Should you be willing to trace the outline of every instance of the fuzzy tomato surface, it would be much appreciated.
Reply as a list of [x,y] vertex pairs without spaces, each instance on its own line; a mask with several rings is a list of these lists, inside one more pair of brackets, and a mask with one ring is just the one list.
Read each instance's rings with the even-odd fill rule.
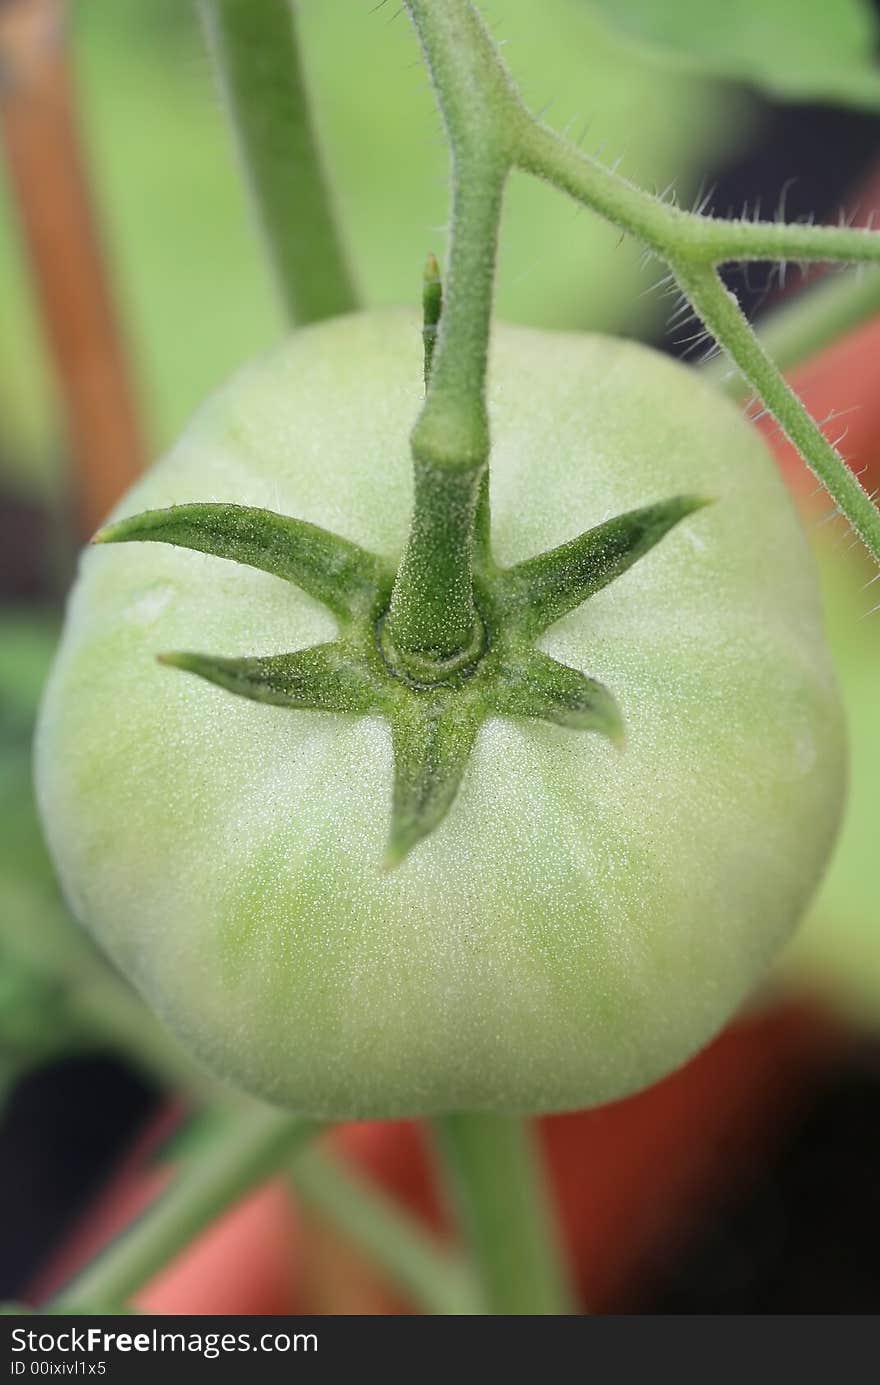
[[[387,1117],[458,1110],[545,1111],[599,1104],[649,1084],[701,1047],[745,999],[796,924],[828,860],[842,807],[845,754],[842,718],[808,545],[764,443],[733,406],[678,363],[620,339],[497,327],[490,365],[492,548],[499,564],[516,563],[622,511],[687,491],[713,497],[622,576],[550,628],[540,641],[545,651],[606,684],[620,705],[627,738],[622,752],[602,737],[533,720],[491,718],[482,725],[457,798],[443,822],[392,872],[380,868],[391,803],[392,747],[383,719],[261,705],[156,662],[161,651],[191,648],[229,657],[285,651],[334,638],[335,619],[310,597],[268,573],[184,549],[146,542],[85,552],[40,717],[36,753],[39,801],[52,853],[73,911],[182,1040],[219,1074],[275,1103],[328,1118]],[[422,397],[421,322],[405,311],[352,315],[299,331],[232,380],[199,413],[176,446],[123,500],[116,517],[190,501],[239,502],[309,519],[396,561],[406,541],[412,498],[409,434]]]

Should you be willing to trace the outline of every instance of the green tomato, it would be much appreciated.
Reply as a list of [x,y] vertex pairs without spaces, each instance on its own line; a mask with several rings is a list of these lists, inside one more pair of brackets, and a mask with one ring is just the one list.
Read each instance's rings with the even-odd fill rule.
[[[386,1117],[457,1110],[536,1111],[579,1107],[619,1097],[659,1078],[703,1045],[749,993],[805,908],[829,855],[842,807],[845,745],[839,700],[822,635],[817,589],[807,544],[764,444],[733,407],[683,367],[641,346],[606,338],[498,327],[491,356],[492,544],[498,563],[514,564],[622,511],[689,490],[717,502],[686,519],[641,561],[540,637],[543,650],[607,685],[622,710],[627,746],[537,720],[485,720],[450,812],[393,872],[381,870],[393,782],[390,735],[383,719],[262,705],[156,663],[155,654],[181,648],[234,656],[289,650],[335,638],[335,619],[311,598],[267,573],[160,543],[91,549],[84,555],[57,661],[44,698],[37,742],[37,789],[50,845],[73,910],[185,1043],[219,1073],[278,1104],[329,1118]],[[124,500],[119,515],[191,501],[239,502],[306,518],[396,561],[406,540],[412,495],[408,434],[421,400],[420,324],[409,314],[383,311],[305,328],[238,376],[199,413],[176,447]]]

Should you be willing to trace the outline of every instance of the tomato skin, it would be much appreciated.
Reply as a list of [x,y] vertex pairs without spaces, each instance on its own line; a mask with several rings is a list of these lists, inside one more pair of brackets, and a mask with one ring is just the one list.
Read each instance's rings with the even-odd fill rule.
[[[184,1041],[220,1073],[277,1103],[332,1119],[408,1115],[454,1109],[559,1110],[602,1102],[649,1084],[700,1047],[740,1003],[796,923],[820,876],[836,831],[843,793],[844,735],[808,547],[764,444],[728,403],[680,366],[630,342],[500,327],[494,337],[491,377],[493,546],[505,564],[558,544],[614,513],[685,491],[716,497],[623,576],[546,632],[543,648],[605,683],[620,701],[629,737],[623,754],[598,737],[534,721],[492,720],[483,725],[457,801],[442,825],[390,874],[379,869],[391,805],[391,751],[384,722],[257,705],[154,662],[155,653],[183,648],[230,656],[296,649],[334,636],[334,620],[308,597],[267,574],[165,545],[133,544],[85,553],[36,738],[38,794],[51,848],[73,909]],[[175,448],[125,499],[117,515],[194,500],[231,500],[298,515],[395,559],[406,538],[411,492],[408,433],[420,401],[420,325],[409,313],[364,314],[303,330],[240,375],[201,411]]]

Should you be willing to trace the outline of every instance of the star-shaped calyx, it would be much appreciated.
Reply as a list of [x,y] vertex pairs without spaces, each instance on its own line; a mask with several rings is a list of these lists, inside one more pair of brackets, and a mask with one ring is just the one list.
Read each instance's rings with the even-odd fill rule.
[[481,723],[489,717],[539,718],[578,731],[598,732],[619,745],[623,740],[623,721],[612,692],[596,680],[540,651],[535,643],[547,628],[630,568],[678,523],[707,502],[700,497],[682,495],[624,513],[555,548],[506,569],[494,563],[487,544],[477,545],[473,557],[473,597],[482,625],[480,644],[471,661],[425,683],[398,667],[382,631],[397,573],[388,562],[353,543],[309,523],[260,509],[230,504],[185,504],[139,514],[109,525],[96,534],[95,543],[162,542],[254,567],[295,585],[328,607],[338,621],[337,639],[293,652],[236,659],[186,651],[161,655],[161,662],[197,675],[237,695],[278,706],[347,715],[379,714],[389,721],[394,757],[393,807],[386,865],[394,866],[441,822],[453,803]]

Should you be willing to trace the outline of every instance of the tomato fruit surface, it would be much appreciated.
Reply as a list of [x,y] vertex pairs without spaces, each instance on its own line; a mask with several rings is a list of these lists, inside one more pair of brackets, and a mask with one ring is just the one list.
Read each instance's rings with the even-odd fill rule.
[[[85,552],[36,739],[38,793],[50,845],[73,910],[186,1044],[228,1079],[291,1109],[334,1118],[407,1115],[451,1110],[552,1111],[603,1102],[651,1083],[704,1044],[748,994],[808,903],[831,849],[843,800],[844,734],[809,549],[765,445],[736,409],[681,366],[641,346],[613,339],[499,326],[494,335],[490,371],[492,545],[499,564],[518,562],[622,511],[686,491],[713,497],[624,574],[544,633],[542,649],[606,684],[621,706],[627,746],[548,723],[495,717],[482,724],[455,803],[439,826],[392,872],[380,869],[391,795],[391,739],[382,719],[262,705],[155,662],[159,652],[190,648],[228,657],[287,650],[334,638],[334,618],[308,596],[268,573],[166,544],[135,543]],[[372,312],[303,329],[240,374],[202,409],[176,446],[124,499],[118,515],[193,501],[233,502],[298,515],[396,561],[406,540],[412,495],[408,436],[422,396],[420,323],[407,312]]]

